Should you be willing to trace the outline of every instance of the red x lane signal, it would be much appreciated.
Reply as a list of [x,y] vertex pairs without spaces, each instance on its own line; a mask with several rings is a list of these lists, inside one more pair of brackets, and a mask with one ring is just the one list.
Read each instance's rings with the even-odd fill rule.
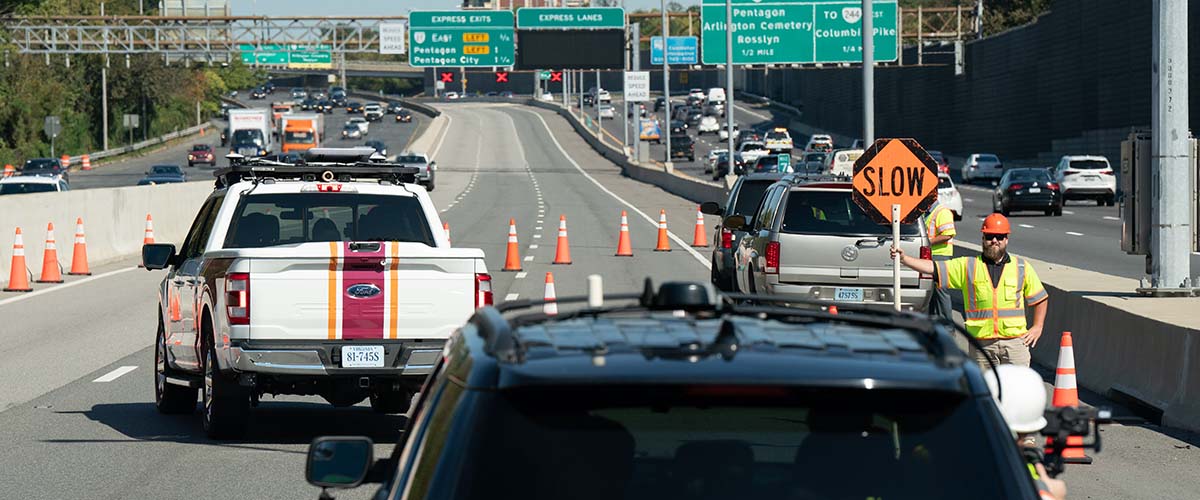
[[563,82],[563,71],[551,71],[550,76],[550,82]]
[[448,83],[453,83],[454,79],[454,74],[451,72],[441,72],[440,75],[441,82]]
[[509,80],[509,73],[504,71],[499,71],[495,73],[495,83],[507,83]]

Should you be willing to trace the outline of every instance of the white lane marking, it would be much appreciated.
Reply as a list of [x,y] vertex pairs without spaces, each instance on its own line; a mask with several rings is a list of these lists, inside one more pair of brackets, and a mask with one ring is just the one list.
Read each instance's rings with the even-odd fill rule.
[[535,249],[539,248],[539,245],[537,244],[532,244],[527,248],[531,249]]
[[542,230],[544,226],[542,226],[538,225],[540,226],[535,226],[535,230]]
[[1075,236],[1085,236],[1081,233],[1069,231],[1068,231],[1064,234]]
[[534,237],[532,238],[538,239],[542,238],[542,235],[540,234],[536,234],[532,236]]
[[973,203],[975,200],[971,198],[963,198],[963,200],[969,203]]
[[93,380],[93,382],[105,383],[113,381],[137,368],[137,366],[123,366],[118,368],[117,368],[106,374]]
[[[589,174],[569,155],[553,133],[547,122],[537,113],[522,109],[521,111],[534,116],[541,122],[545,130],[562,155],[570,162],[578,172],[594,184],[602,191],[609,195],[638,215],[657,230],[658,224],[657,220],[652,218],[645,213],[607,188]],[[690,244],[668,230],[668,236],[698,261],[705,268],[711,270],[711,262],[706,258],[691,248]]]
[[531,255],[524,257],[523,261],[524,260],[526,262],[530,262],[534,260],[534,256],[532,255]]
[[510,293],[505,296],[505,301],[511,301],[515,300],[519,297],[519,293]]
[[1075,213],[1076,212],[1065,210],[1064,209],[1062,213],[1068,215],[1074,215]]
[[1121,219],[1117,217],[1108,216],[1104,216],[1103,219],[1105,220],[1116,221],[1120,221]]
[[44,294],[65,289],[92,281],[119,274],[139,269],[138,267],[128,267],[84,278],[77,281],[72,281],[51,287],[33,291],[2,300],[0,300],[0,306],[5,305],[34,297]]
[[448,134],[452,121],[449,114],[445,113],[441,115],[446,117],[446,124],[442,132],[442,134],[437,145],[433,150],[430,156],[432,158],[436,158],[444,142],[445,138]]
[[1019,224],[1020,227],[1025,228],[1034,228],[1035,226],[1027,224]]
[[514,278],[517,279],[525,279],[528,273],[523,271],[517,273]]
[[764,120],[770,121],[770,117],[744,107],[735,103],[734,102],[734,107],[746,113]]

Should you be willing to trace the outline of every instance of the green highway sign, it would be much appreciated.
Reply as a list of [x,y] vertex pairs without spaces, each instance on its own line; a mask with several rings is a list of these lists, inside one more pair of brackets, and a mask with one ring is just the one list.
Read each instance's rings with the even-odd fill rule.
[[418,67],[472,67],[511,66],[515,63],[514,16],[510,10],[497,11],[413,11],[409,17],[409,63]]
[[243,63],[250,65],[285,65],[298,68],[332,68],[332,46],[328,44],[307,45],[291,44],[286,46],[277,44],[266,44],[256,47],[252,44],[240,44],[238,48],[241,52],[240,56]]
[[516,16],[518,29],[624,29],[626,19],[624,9],[619,7],[607,7],[605,8],[518,8]]
[[299,51],[289,53],[289,57],[288,66],[299,68],[332,68],[332,53],[327,51],[323,52],[317,52]]
[[241,52],[240,56],[243,64],[252,65],[286,65],[288,62],[288,52]]
[[545,81],[550,80],[551,76],[551,71],[547,70],[543,70],[539,72],[539,79]]
[[[733,63],[738,64],[793,64],[861,62],[861,2],[853,0],[822,1],[752,0],[733,0]],[[873,3],[874,53],[876,62],[897,61],[899,48],[898,9],[896,0],[877,0]],[[725,0],[702,0],[702,60],[704,64],[724,64],[726,51]]]

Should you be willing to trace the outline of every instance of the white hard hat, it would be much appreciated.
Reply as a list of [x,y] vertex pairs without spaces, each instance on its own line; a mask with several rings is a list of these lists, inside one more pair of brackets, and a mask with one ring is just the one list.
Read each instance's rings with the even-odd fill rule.
[[[988,370],[985,374],[985,379],[994,398],[1011,431],[1018,433],[1033,433],[1041,430],[1047,423],[1044,417],[1046,405],[1046,392],[1041,376],[1029,367],[1006,364],[998,365],[995,371]],[[996,375],[998,371],[1003,392],[1003,401],[997,399],[997,386]]]

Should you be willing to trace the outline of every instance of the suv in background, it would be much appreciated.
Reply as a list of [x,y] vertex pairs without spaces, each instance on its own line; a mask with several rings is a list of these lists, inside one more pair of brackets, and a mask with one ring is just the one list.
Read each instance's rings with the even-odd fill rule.
[[[373,498],[414,500],[561,499],[886,499],[903,498],[1038,499],[1033,479],[979,367],[955,348],[950,326],[927,317],[848,306],[837,314],[768,305],[731,305],[702,284],[674,282],[636,294],[603,297],[605,306],[584,314],[543,315],[538,300],[481,309],[451,337],[407,421],[403,439],[388,458],[374,461],[374,443],[366,437],[317,437],[309,447],[306,477],[311,484],[325,488],[355,487],[364,482],[382,483]],[[1005,385],[995,391],[1007,395],[1015,388]]]
[[[752,219],[768,188],[787,174],[776,173],[756,173],[738,177],[723,205],[711,201],[702,203],[700,208],[703,213],[720,216],[721,220],[733,215],[741,215]],[[733,230],[720,223],[715,228],[712,244],[713,248],[711,276],[712,283],[721,291],[735,291],[734,283],[735,253],[740,241],[747,234],[742,230]]]
[[20,172],[20,175],[29,176],[40,176],[60,178],[65,181],[70,182],[68,169],[57,159],[51,158],[35,158],[26,160]]
[[1094,199],[1098,205],[1106,205],[1111,206],[1115,205],[1117,182],[1113,170],[1106,157],[1100,156],[1063,156],[1053,170],[1052,176],[1061,187],[1064,201],[1072,199]]
[[998,180],[1004,175],[1003,166],[999,158],[993,154],[986,154],[976,153],[968,156],[964,162],[961,173],[961,177],[964,183],[970,183],[979,179],[989,179]]
[[[723,224],[731,229],[747,231],[737,250],[735,280],[738,290],[748,293],[779,296],[800,302],[816,300],[892,307],[893,270],[890,256],[891,228],[873,221],[852,199],[852,183],[844,178],[794,174],[770,187],[752,219],[739,215],[727,217]],[[933,278],[902,267],[901,274],[901,305],[907,310],[925,311],[933,288]],[[928,259],[932,257],[927,239],[919,224],[901,224],[901,247],[906,253]]]
[[365,104],[363,108],[363,116],[369,121],[379,121],[384,117],[385,113],[383,107],[375,103]]
[[673,134],[670,139],[670,156],[672,159],[679,158],[687,158],[688,162],[695,161],[695,142],[690,136],[685,134],[681,135],[675,135]]

